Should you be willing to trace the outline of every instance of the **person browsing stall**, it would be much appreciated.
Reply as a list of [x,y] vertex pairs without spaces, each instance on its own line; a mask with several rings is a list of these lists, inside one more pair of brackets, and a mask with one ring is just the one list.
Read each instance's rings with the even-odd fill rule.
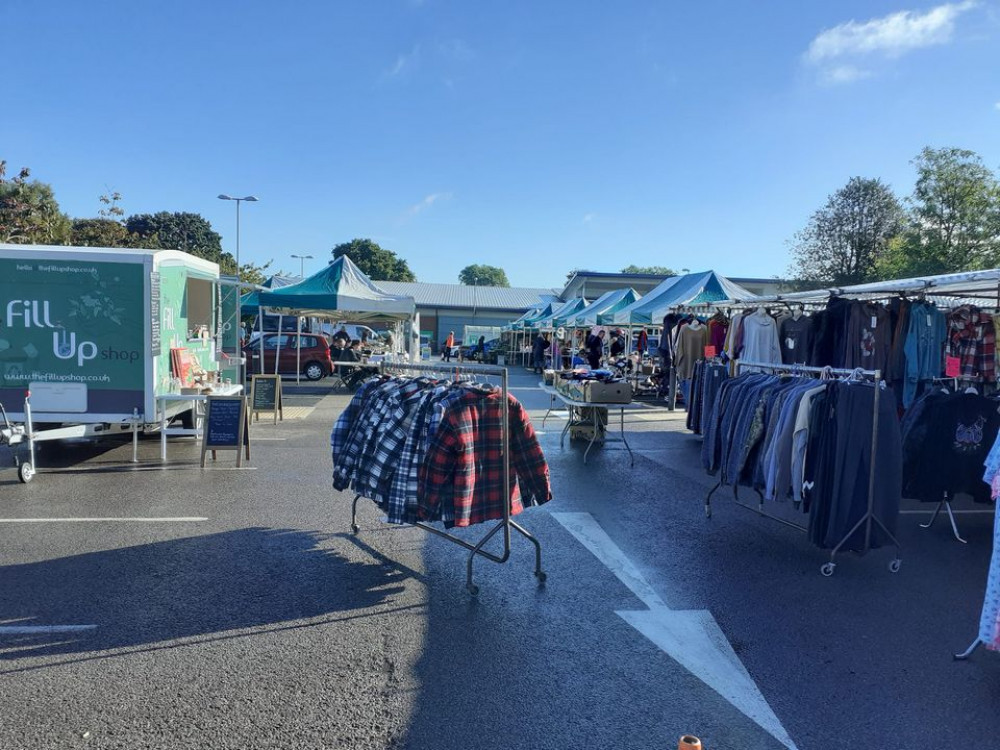
[[603,352],[605,334],[604,330],[600,330],[597,334],[590,334],[586,340],[586,352],[589,365],[593,369],[599,369]]

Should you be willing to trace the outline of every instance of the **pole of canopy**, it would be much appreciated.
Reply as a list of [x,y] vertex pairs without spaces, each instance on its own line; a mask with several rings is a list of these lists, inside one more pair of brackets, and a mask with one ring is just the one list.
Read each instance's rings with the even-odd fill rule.
[[259,374],[264,374],[264,348],[263,346],[264,330],[263,307],[259,305],[258,310],[258,316],[259,336],[258,340],[259,358]]
[[279,367],[278,365],[280,357],[283,331],[283,314],[279,312],[278,318],[278,333],[276,342],[275,365],[274,374],[279,376]]
[[297,327],[296,350],[296,384],[300,386],[301,366],[301,332],[302,316],[297,314]]

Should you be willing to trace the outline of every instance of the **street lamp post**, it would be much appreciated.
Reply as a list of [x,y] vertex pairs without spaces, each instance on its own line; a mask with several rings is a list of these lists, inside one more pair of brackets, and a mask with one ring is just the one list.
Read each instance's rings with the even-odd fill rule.
[[222,200],[228,200],[235,201],[237,206],[236,217],[236,260],[237,270],[236,272],[238,283],[240,278],[240,203],[244,201],[251,202],[256,202],[259,200],[253,195],[242,197],[233,197],[226,194],[221,194],[217,197]]
[[[237,209],[236,214],[236,260],[237,294],[238,298],[242,291],[241,282],[240,249],[240,203],[244,201],[253,202],[259,201],[255,196],[251,195],[243,197],[233,197],[226,194],[219,194],[217,199],[235,201]],[[244,367],[242,361],[238,367],[238,382],[243,385],[244,379]],[[261,329],[261,335],[260,339],[263,343],[263,321],[260,321]],[[243,354],[242,347],[238,357],[242,359]]]
[[290,257],[300,259],[300,279],[304,279],[304,259],[312,259],[315,257],[311,255],[300,255],[292,254]]

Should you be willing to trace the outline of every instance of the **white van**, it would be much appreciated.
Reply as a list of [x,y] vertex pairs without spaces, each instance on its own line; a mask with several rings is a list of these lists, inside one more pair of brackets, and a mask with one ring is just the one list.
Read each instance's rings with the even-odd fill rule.
[[344,331],[349,335],[352,341],[357,340],[364,342],[372,341],[377,338],[376,332],[368,326],[359,324],[323,323],[321,327],[324,334],[331,338],[338,333]]

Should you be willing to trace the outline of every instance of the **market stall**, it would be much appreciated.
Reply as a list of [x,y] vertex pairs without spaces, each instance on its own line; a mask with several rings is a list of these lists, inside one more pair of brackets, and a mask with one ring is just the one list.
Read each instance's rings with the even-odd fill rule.
[[[411,358],[419,358],[419,339],[415,332],[419,331],[419,320],[414,299],[408,296],[391,295],[380,289],[346,256],[341,256],[324,268],[299,283],[276,289],[254,291],[261,316],[267,310],[297,317],[301,326],[301,316],[330,317],[345,317],[357,322],[407,321],[412,329],[404,334],[408,344],[405,348]],[[259,337],[260,349],[258,371],[263,373],[263,337]],[[301,370],[300,362],[297,367],[297,381]],[[276,367],[280,352],[275,357]]]

